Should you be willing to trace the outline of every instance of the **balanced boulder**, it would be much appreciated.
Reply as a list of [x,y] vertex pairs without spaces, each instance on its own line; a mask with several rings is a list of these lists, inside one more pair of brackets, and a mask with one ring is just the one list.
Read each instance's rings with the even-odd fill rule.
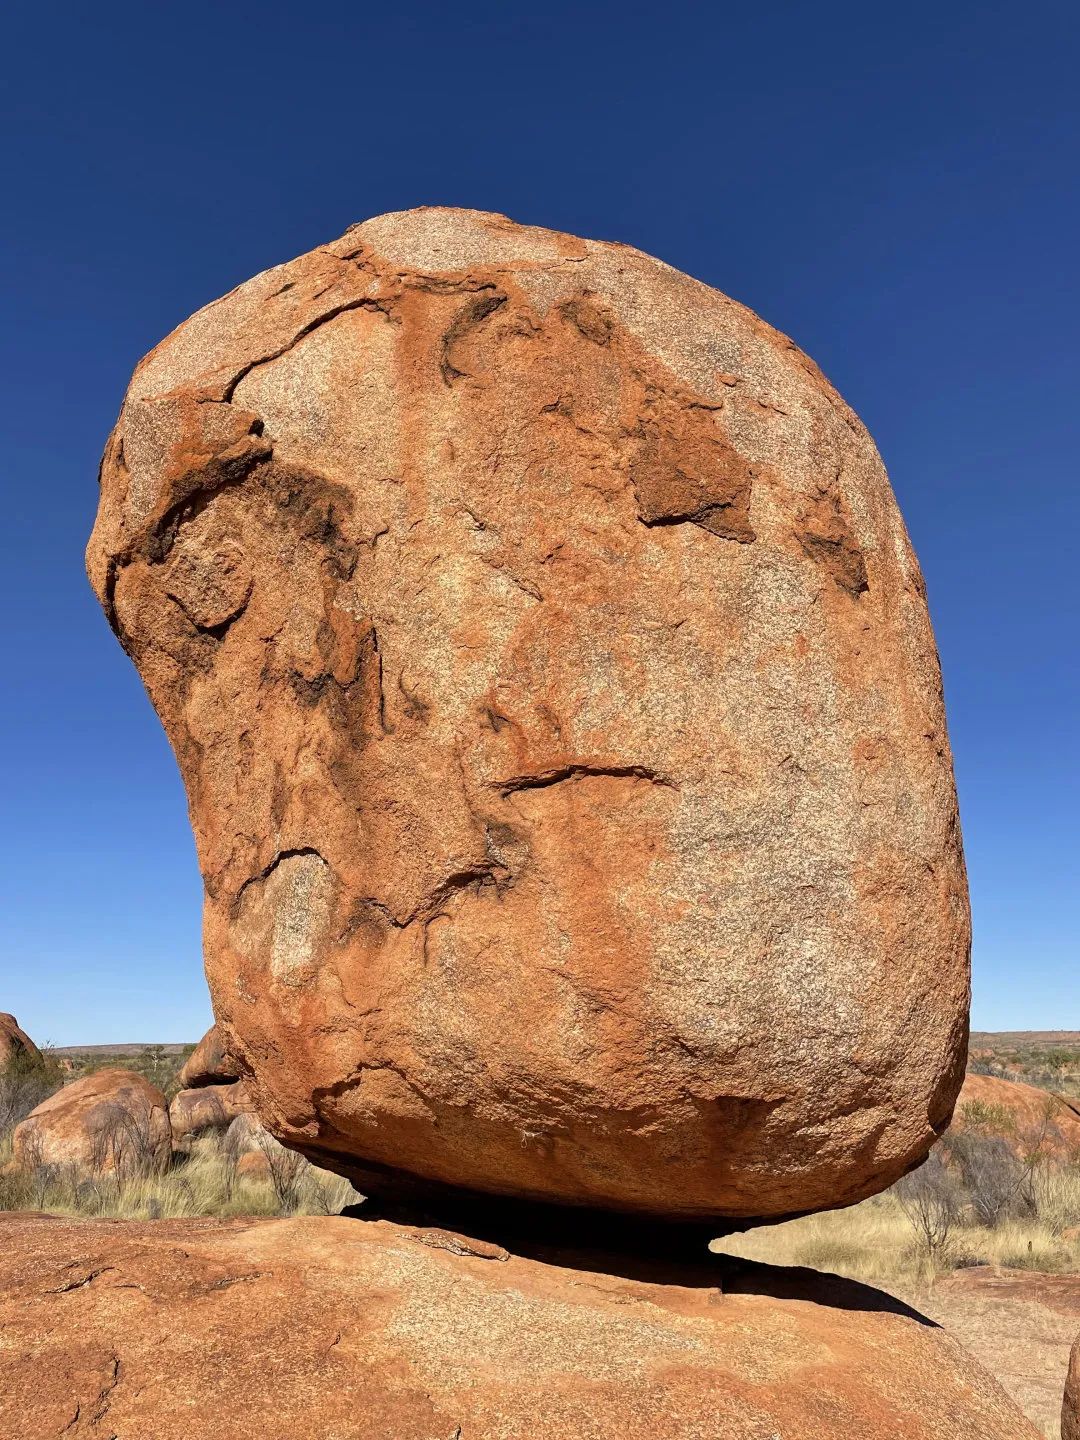
[[32,1111],[13,1132],[13,1161],[23,1169],[44,1165],[72,1165],[83,1170],[133,1173],[157,1168],[166,1163],[171,1152],[171,1135],[166,1100],[160,1091],[141,1075],[128,1069],[116,1068],[95,1071],[63,1087]]
[[676,1218],[765,1217],[849,1203],[881,1189],[921,1159],[948,1121],[962,1077],[968,997],[968,902],[940,678],[922,580],[879,457],[865,428],[803,353],[738,303],[643,254],[469,211],[428,209],[383,216],[248,282],[189,319],[139,364],[106,450],[88,570],[110,622],[137,665],[174,746],[187,788],[206,893],[206,967],[221,1033],[272,1133],[370,1192],[412,1184]]

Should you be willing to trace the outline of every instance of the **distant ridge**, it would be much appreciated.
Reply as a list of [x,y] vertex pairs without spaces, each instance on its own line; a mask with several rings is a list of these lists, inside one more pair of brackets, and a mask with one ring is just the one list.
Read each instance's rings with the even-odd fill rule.
[[177,1043],[164,1043],[160,1044],[156,1042],[78,1045],[49,1047],[51,1053],[60,1056],[128,1056],[137,1055],[148,1049],[160,1049],[165,1055],[176,1055],[193,1046],[196,1041]]

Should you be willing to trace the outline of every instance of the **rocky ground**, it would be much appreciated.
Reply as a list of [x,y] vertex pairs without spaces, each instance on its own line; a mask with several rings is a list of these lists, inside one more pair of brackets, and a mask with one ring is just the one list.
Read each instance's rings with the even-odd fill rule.
[[1080,1332],[1080,1274],[1061,1275],[976,1267],[955,1272],[928,1291],[914,1290],[904,1295],[921,1311],[948,1329],[994,1376],[1047,1437],[1058,1437],[1064,1378],[1067,1370],[1070,1349]]
[[946,1333],[904,1304],[865,1286],[815,1273],[712,1257],[700,1264],[647,1264],[605,1256],[511,1255],[498,1244],[431,1228],[349,1218],[107,1223],[14,1214],[0,1219],[0,1438],[117,1436],[121,1440],[248,1440],[255,1434],[308,1440],[652,1440],[675,1434],[712,1440],[943,1440],[1035,1440],[1036,1434],[995,1381]]

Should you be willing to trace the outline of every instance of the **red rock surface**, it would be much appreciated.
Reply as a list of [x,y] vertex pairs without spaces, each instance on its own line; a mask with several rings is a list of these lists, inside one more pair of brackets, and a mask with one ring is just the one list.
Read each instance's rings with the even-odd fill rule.
[[202,1038],[177,1074],[178,1084],[182,1090],[204,1086],[229,1084],[240,1079],[238,1068],[226,1053],[221,1035],[217,1026],[213,1024]]
[[1080,1158],[1080,1116],[1073,1102],[1046,1090],[1023,1083],[980,1074],[967,1074],[956,1105],[953,1128],[961,1131],[972,1126],[985,1128],[995,1136],[1000,1135],[1020,1154],[1040,1153],[1061,1159]]
[[769,1216],[854,1201],[885,1186],[921,1157],[947,1123],[962,1074],[968,995],[968,905],[939,673],[921,578],[877,452],[863,426],[804,354],[739,304],[645,255],[472,212],[431,209],[381,217],[244,285],[188,320],[139,364],[104,458],[88,571],[112,624],[143,676],[184,772],[205,886],[206,967],[221,1031],[273,1133],[372,1191],[404,1173],[426,1183],[651,1214]]
[[36,1107],[13,1132],[13,1159],[17,1165],[73,1165],[89,1170],[135,1167],[145,1162],[162,1163],[171,1151],[171,1136],[166,1102],[162,1093],[139,1073],[117,1067],[94,1072],[67,1085]]
[[271,1176],[270,1165],[266,1154],[259,1150],[249,1150],[239,1156],[237,1160],[235,1172],[237,1179],[245,1179],[255,1181],[268,1181]]
[[537,1440],[767,1440],[1033,1440],[1037,1433],[995,1383],[948,1335],[877,1291],[803,1271],[724,1267],[631,1278],[526,1259],[464,1236],[357,1220],[93,1222],[11,1216],[0,1219],[0,1438],[114,1435],[122,1440],[251,1440],[252,1436],[289,1436],[291,1440]]
[[39,1049],[18,1024],[14,1016],[5,1012],[0,1012],[0,1073],[14,1061],[39,1062],[42,1058]]

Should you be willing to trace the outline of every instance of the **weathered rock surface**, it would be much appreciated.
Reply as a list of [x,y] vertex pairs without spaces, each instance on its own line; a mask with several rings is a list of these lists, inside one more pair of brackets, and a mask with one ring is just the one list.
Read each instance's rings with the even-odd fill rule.
[[40,1164],[73,1165],[92,1171],[110,1171],[163,1163],[172,1149],[167,1105],[163,1094],[140,1074],[120,1068],[98,1070],[67,1085],[36,1107],[13,1132],[13,1159],[17,1165],[28,1167]]
[[465,211],[428,209],[381,217],[240,287],[185,323],[139,364],[105,454],[88,570],[112,625],[140,669],[184,772],[206,891],[206,966],[222,1036],[272,1131],[369,1192],[404,1174],[437,1185],[652,1214],[770,1216],[852,1201],[882,1188],[922,1157],[947,1122],[962,1075],[968,997],[966,888],[938,666],[920,575],[877,453],[865,429],[804,354],[743,307],[646,255]]
[[1061,1413],[1061,1440],[1080,1440],[1080,1337],[1074,1342],[1071,1352]]
[[1037,1434],[994,1381],[945,1333],[881,1292],[808,1272],[733,1263],[633,1279],[521,1258],[461,1236],[340,1218],[269,1221],[169,1221],[109,1224],[9,1215],[0,1222],[0,1438],[112,1434],[123,1440],[247,1440],[258,1434],[295,1440],[534,1440],[539,1435],[589,1440],[957,1440],[1033,1440]]
[[969,1074],[965,1078],[957,1103],[953,1125],[953,1130],[982,1129],[1001,1138],[1019,1155],[1027,1157],[1035,1153],[1060,1159],[1080,1158],[1080,1113],[1075,1102],[1035,1086],[985,1075]]
[[13,1062],[40,1063],[42,1058],[38,1047],[21,1028],[13,1015],[0,1011],[0,1073]]
[[237,1116],[251,1110],[251,1101],[244,1082],[237,1081],[231,1084],[204,1085],[178,1092],[169,1104],[169,1116],[173,1139],[177,1141],[210,1130],[226,1130]]
[[213,1024],[202,1038],[178,1073],[177,1079],[181,1090],[214,1085],[230,1084],[241,1078],[235,1064],[226,1053],[221,1035],[217,1026]]

